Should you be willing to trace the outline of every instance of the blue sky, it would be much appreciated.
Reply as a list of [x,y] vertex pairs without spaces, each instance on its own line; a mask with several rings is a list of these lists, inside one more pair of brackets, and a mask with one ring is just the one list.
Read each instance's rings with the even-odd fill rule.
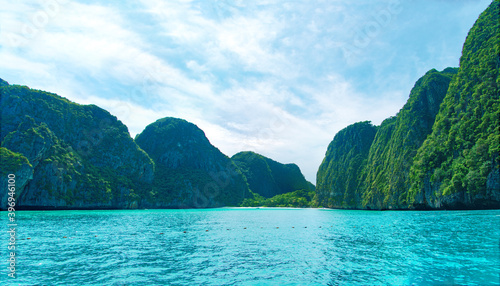
[[71,1],[67,0],[15,1],[0,0],[0,77],[12,84],[21,84],[55,93],[82,104],[95,104],[109,111],[127,125],[133,138],[149,124],[166,116],[183,118],[198,125],[217,148],[230,157],[240,151],[252,150],[283,163],[297,163],[307,179],[314,183],[317,169],[334,134],[353,122],[369,120],[378,125],[385,118],[395,115],[404,104],[416,80],[432,67],[441,70],[450,66],[457,67],[466,35],[481,12],[490,4],[492,0],[318,0],[304,1],[154,0],[136,1],[132,4],[107,1]]

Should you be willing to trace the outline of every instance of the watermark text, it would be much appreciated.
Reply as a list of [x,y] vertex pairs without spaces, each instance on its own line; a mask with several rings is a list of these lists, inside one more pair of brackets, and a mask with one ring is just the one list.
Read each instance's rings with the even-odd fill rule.
[[16,187],[15,183],[16,183],[14,174],[9,174],[7,178],[8,180],[8,200],[7,204],[8,214],[8,238],[9,236],[8,245],[8,251],[9,255],[8,262],[8,276],[12,278],[16,278],[16,229],[17,225],[15,215],[16,198],[15,200]]

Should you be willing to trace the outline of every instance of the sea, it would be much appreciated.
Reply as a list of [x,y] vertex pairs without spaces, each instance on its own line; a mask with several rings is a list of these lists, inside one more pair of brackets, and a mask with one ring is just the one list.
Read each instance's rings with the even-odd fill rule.
[[[0,285],[269,285],[500,285],[500,210],[456,211],[366,211],[314,209],[253,208],[220,208],[214,209],[164,210],[30,211],[17,211],[13,251],[8,249],[12,234],[7,212],[0,212],[3,231],[0,237],[2,250]],[[12,251],[14,255],[14,276],[12,272]]]

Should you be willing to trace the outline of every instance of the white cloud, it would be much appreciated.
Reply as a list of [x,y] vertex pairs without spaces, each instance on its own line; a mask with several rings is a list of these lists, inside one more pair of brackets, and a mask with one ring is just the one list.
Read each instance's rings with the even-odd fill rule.
[[[487,6],[487,0],[468,2],[455,10],[448,0],[428,8],[420,1],[401,2],[403,10],[391,16],[390,23],[382,24],[368,36],[368,45],[355,49],[350,58],[344,52],[355,45],[357,38],[389,5],[387,1],[236,1],[144,0],[130,8],[123,4],[94,1],[92,5],[76,1],[49,0],[44,1],[17,1],[3,5],[0,14],[0,76],[9,81],[55,92],[79,103],[93,103],[107,109],[125,123],[133,136],[158,119],[167,116],[184,118],[202,128],[212,143],[228,155],[244,150],[252,150],[284,163],[296,162],[310,180],[314,181],[316,171],[330,141],[339,130],[356,121],[371,120],[377,124],[387,117],[395,114],[403,105],[415,81],[435,64],[440,68],[457,62],[466,32],[481,10]],[[417,17],[424,14],[430,19],[439,19],[446,31],[435,29],[436,24]],[[450,48],[456,42],[457,48]]]
[[[289,78],[295,75],[293,66],[288,60],[284,54],[274,49],[273,45],[284,25],[282,21],[276,18],[272,11],[256,11],[250,15],[238,13],[236,9],[228,9],[234,12],[228,17],[219,17],[213,18],[199,10],[200,8],[190,1],[171,1],[165,2],[157,0],[145,0],[148,10],[162,28],[160,35],[165,36],[173,40],[175,44],[181,46],[197,56],[203,57],[206,62],[200,64],[216,70],[224,70],[230,68],[235,68],[283,77],[287,73]],[[214,9],[221,9],[214,4]]]
[[142,132],[146,126],[154,122],[158,119],[162,118],[166,116],[160,112],[145,108],[132,102],[113,99],[106,99],[102,97],[95,96],[91,96],[81,102],[83,104],[94,104],[108,111],[115,116],[127,126],[132,137]]

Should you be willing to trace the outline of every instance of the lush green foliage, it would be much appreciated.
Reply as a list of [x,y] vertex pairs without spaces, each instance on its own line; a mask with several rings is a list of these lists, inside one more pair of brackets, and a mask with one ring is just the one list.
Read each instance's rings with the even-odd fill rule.
[[253,152],[241,152],[234,155],[231,159],[238,167],[246,178],[250,188],[253,192],[267,198],[277,195],[291,192],[302,189],[310,191],[314,191],[314,185],[307,181],[301,172],[298,166],[294,164],[282,164],[271,159],[255,153]]
[[411,165],[419,147],[431,131],[439,106],[447,92],[449,83],[458,70],[449,68],[441,72],[431,70],[418,80],[411,92],[408,101],[396,116],[385,121],[381,125],[370,148],[367,164],[363,170],[363,178],[359,187],[363,192],[363,206],[379,209],[392,207],[397,208],[407,208],[406,195],[410,185],[409,174]]
[[21,167],[24,164],[31,166],[27,158],[21,154],[13,152],[6,148],[0,146],[0,174],[3,179],[7,175],[12,173],[16,173]]
[[368,157],[368,152],[377,130],[378,129],[369,122],[360,122],[347,127],[336,134],[333,140],[328,147],[325,157],[319,168],[317,175],[317,186],[316,190],[318,194],[319,204],[329,207],[343,207],[347,208],[357,206],[361,199],[361,192],[358,191],[359,180],[362,169]]
[[161,203],[165,206],[172,207],[214,207],[228,205],[238,205],[248,194],[248,185],[240,171],[230,159],[213,146],[205,136],[204,132],[195,125],[184,120],[175,118],[163,118],[147,126],[143,132],[136,137],[135,141],[152,157],[156,164],[154,179],[150,202]]
[[[52,199],[60,200],[64,201],[67,205],[71,205],[78,201],[85,203],[109,203],[112,197],[111,186],[117,187],[115,180],[107,180],[103,178],[113,178],[113,176],[105,176],[100,168],[97,168],[89,164],[70,147],[62,141],[49,129],[45,123],[37,125],[32,117],[26,116],[26,121],[20,124],[17,130],[9,133],[3,140],[2,145],[23,154],[29,157],[35,168],[36,175],[31,184],[35,189],[45,190]],[[73,183],[75,188],[67,187]],[[89,188],[92,192],[88,193]],[[85,170],[83,166],[87,167]]]
[[130,190],[134,190],[144,196],[152,179],[153,162],[131,139],[125,126],[106,111],[92,105],[86,106],[77,104],[51,93],[31,89],[25,86],[11,85],[0,86],[2,115],[2,146],[24,155],[35,168],[33,180],[30,184],[32,190],[31,203],[50,204],[54,207],[65,201],[63,207],[70,207],[76,204],[109,207],[119,207],[126,200],[122,197]]
[[142,206],[161,207],[208,207],[228,205],[288,207],[312,207],[320,205],[329,207],[386,209],[393,208],[500,207],[500,0],[494,0],[471,29],[464,45],[459,69],[431,70],[417,81],[406,104],[397,115],[386,120],[378,128],[367,122],[356,123],[339,132],[329,146],[317,176],[317,195],[312,184],[307,182],[295,164],[282,164],[252,152],[241,152],[230,159],[209,143],[203,132],[193,124],[174,118],[164,118],[148,126],[134,141],[130,137],[127,127],[106,111],[94,105],[79,105],[54,94],[8,83],[0,78],[0,95],[2,114],[0,139],[1,175],[24,169],[35,174],[20,198],[34,205],[76,207],[128,207],[132,201]]
[[494,0],[490,6],[479,18],[471,30],[464,45],[458,74],[453,80],[434,125],[432,133],[419,150],[412,170],[411,177],[413,182],[408,198],[412,203],[418,194],[426,190],[431,192],[434,197],[446,196],[457,193],[466,193],[473,196],[485,196],[489,188],[499,193],[498,187],[487,185],[488,177],[499,173],[500,115],[500,93],[499,89],[500,83],[500,23],[499,19],[500,11],[500,1]]
[[[416,83],[406,104],[397,115],[384,121],[378,129],[374,139],[367,137],[365,144],[353,140],[356,135],[346,136],[347,132],[363,133],[359,123],[342,130],[334,139],[318,172],[318,191],[319,201],[327,206],[353,208],[387,209],[392,208],[479,208],[500,206],[499,168],[500,120],[499,92],[500,76],[500,20],[500,0],[495,0],[479,18],[470,32],[465,42],[459,70],[448,68],[441,72],[432,69]],[[346,194],[352,196],[355,200],[345,200]],[[361,203],[356,199],[359,194],[363,195]],[[368,154],[364,148],[369,144]],[[345,186],[352,183],[351,189]]]
[[[218,156],[220,151],[212,145],[206,137],[203,131],[193,124],[182,119],[169,117],[160,119],[146,127],[144,131],[136,136],[135,141],[139,146],[143,146],[148,155],[156,162],[161,162],[172,167],[201,167],[197,164],[200,159],[210,156]],[[182,156],[182,158],[172,158],[165,156],[169,154]]]
[[253,193],[254,198],[248,198],[243,201],[240,206],[245,207],[296,207],[300,208],[317,207],[316,193],[314,191],[300,190],[295,191],[277,195],[271,198],[265,198],[258,194]]

